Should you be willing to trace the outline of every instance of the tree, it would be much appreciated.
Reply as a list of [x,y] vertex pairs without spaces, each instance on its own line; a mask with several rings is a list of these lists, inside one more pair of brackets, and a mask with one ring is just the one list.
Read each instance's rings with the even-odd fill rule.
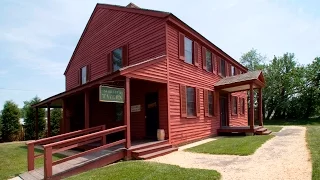
[[263,70],[264,69],[264,65],[265,63],[266,57],[261,55],[262,54],[258,53],[256,49],[252,49],[248,52],[243,54],[240,59],[240,63],[247,67],[249,71],[259,70]]
[[303,85],[303,79],[304,67],[298,65],[296,61],[293,53],[286,53],[282,56],[278,57],[274,57],[270,64],[266,67],[265,72],[265,76],[266,86],[264,89],[264,95],[263,97],[266,104],[266,119],[270,119],[273,115],[273,118],[291,118],[292,104],[293,100],[300,96],[301,88],[302,83]]
[[2,129],[2,140],[5,141],[9,141],[16,140],[16,136],[18,135],[20,126],[20,121],[19,123],[20,115],[20,111],[17,104],[16,104],[12,101],[6,101],[3,108],[1,115]]
[[2,135],[2,111],[0,111],[0,141],[1,143]]
[[49,112],[51,113],[50,118],[51,116],[51,135],[54,136],[59,134],[60,128],[60,122],[62,118],[62,112],[60,108],[54,108]]
[[[32,99],[29,101],[25,101],[24,104],[23,111],[22,111],[24,114],[25,135],[25,139],[28,140],[34,139],[36,138],[36,134],[35,130],[36,124],[35,122],[36,118],[36,109],[31,106],[41,101],[36,95],[36,97]],[[41,108],[39,108],[38,113],[38,130],[39,136],[40,138],[46,136],[45,129],[45,109]]]

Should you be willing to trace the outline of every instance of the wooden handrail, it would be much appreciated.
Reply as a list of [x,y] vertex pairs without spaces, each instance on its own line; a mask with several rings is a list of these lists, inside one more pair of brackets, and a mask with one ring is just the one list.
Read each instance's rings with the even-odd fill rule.
[[73,138],[61,141],[48,144],[42,146],[45,148],[51,147],[54,148],[63,146],[65,144],[73,142],[75,143],[79,141],[85,141],[85,139],[91,139],[95,138],[100,137],[103,135],[106,135],[121,131],[124,131],[126,128],[126,126],[120,126],[118,127],[112,128],[89,134],[78,137]]
[[[106,135],[122,131],[125,131],[127,127],[126,125],[122,126],[121,126],[92,133],[69,139],[63,140],[58,142],[54,142],[49,144],[43,145],[44,149],[44,178],[46,179],[52,176],[52,166],[84,155],[94,152],[95,152],[117,145],[121,144],[126,142],[126,139],[124,139],[114,142],[107,144],[106,143]],[[64,158],[53,162],[52,158],[52,154],[70,149],[90,143],[99,140],[100,137],[102,141],[102,146],[83,152],[67,157]]]
[[105,129],[105,125],[99,125],[101,126],[97,126],[81,130],[79,130],[55,136],[32,141],[26,142],[27,145],[32,144],[37,145],[42,144],[46,144],[50,143],[55,142],[58,140],[65,139],[76,136],[88,133],[99,130],[103,130]]
[[105,125],[99,125],[101,126],[97,126],[81,130],[79,130],[63,134],[47,138],[45,138],[38,140],[30,141],[26,143],[28,150],[27,158],[28,162],[28,171],[34,170],[34,161],[35,159],[43,156],[44,155],[39,155],[35,156],[34,149],[35,145],[41,145],[51,143],[58,141],[64,140],[70,138],[74,138],[75,136],[79,136],[101,130],[105,130]]

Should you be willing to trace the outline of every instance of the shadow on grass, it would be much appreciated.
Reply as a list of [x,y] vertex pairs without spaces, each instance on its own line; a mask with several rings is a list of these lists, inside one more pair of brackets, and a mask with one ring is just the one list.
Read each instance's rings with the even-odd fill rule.
[[312,125],[320,125],[320,117],[316,118],[302,119],[285,119],[287,120],[281,119],[276,119],[268,120],[264,120],[264,125],[305,125],[307,126]]
[[[36,155],[40,154],[44,154],[44,151],[42,149],[34,148],[34,151]],[[66,156],[62,154],[57,154],[59,153],[53,155],[53,156],[60,159],[67,157],[68,156]],[[27,151],[28,150],[26,145],[22,145],[18,147],[24,149]]]

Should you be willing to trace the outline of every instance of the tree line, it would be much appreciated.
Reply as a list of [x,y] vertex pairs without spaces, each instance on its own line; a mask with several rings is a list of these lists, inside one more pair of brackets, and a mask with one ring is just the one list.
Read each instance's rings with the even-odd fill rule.
[[[6,101],[0,114],[0,140],[5,142],[23,140],[32,140],[36,138],[35,126],[36,126],[35,122],[36,112],[35,108],[31,106],[41,101],[41,98],[35,97],[28,101],[24,101],[24,105],[23,108],[19,109],[18,105],[12,101]],[[53,108],[50,110],[51,128],[51,135],[53,136],[59,134],[59,123],[62,118],[62,110],[59,108]],[[39,138],[46,137],[47,133],[46,119],[47,115],[47,111],[43,108],[39,108],[38,115],[38,128]],[[23,125],[20,121],[20,119],[23,119]]]
[[263,91],[263,111],[264,119],[302,119],[320,116],[320,57],[315,57],[312,63],[304,65],[298,63],[295,57],[294,53],[286,53],[281,56],[274,56],[273,59],[266,63],[267,58],[259,53],[254,48],[248,52],[243,54],[239,61],[250,70],[248,71],[262,70],[264,75],[266,85]]

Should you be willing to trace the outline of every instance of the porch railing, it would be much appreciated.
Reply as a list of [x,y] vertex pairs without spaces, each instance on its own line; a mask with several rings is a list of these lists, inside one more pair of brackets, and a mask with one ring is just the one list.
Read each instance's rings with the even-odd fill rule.
[[[118,132],[125,131],[127,126],[121,126],[109,129],[105,129],[105,125],[81,130],[56,136],[35,141],[27,142],[28,148],[28,171],[34,170],[34,159],[44,156],[44,179],[48,178],[52,176],[52,166],[79,157],[83,156],[87,154],[95,152],[121,144],[126,142],[126,139],[124,139],[110,143],[106,144],[106,135]],[[52,161],[52,155],[57,153],[81,146],[97,141],[101,141],[101,146],[63,158],[56,161]],[[34,154],[34,145],[41,145],[44,149],[44,153],[36,156]]]

